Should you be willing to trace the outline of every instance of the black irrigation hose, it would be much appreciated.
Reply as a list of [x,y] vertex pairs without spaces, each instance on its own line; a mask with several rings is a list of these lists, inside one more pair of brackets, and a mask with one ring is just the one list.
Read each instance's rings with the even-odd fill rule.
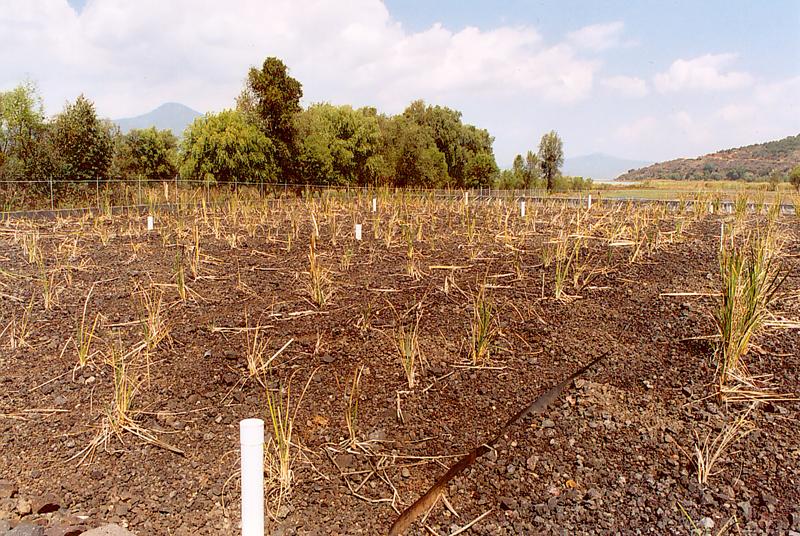
[[388,536],[399,536],[404,533],[415,519],[433,506],[447,483],[482,456],[492,450],[493,445],[512,427],[528,415],[543,413],[551,403],[555,401],[562,392],[569,384],[611,353],[610,349],[573,373],[561,382],[542,394],[529,405],[510,418],[500,430],[493,439],[477,447],[463,457],[441,477],[435,483],[428,491],[398,517],[389,530]]

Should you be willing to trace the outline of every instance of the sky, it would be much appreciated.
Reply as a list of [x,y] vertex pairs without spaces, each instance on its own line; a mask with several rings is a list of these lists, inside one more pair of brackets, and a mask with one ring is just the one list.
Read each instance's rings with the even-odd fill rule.
[[0,0],[0,92],[29,79],[38,85],[48,114],[55,114],[82,93],[95,103],[99,116],[114,118],[136,116],[167,102],[179,102],[205,113],[232,107],[250,66],[259,66],[268,55],[281,58],[304,87],[303,105],[319,102],[377,107],[382,113],[399,113],[415,98],[461,110],[464,121],[486,129],[495,137],[495,153],[500,167],[509,167],[515,154],[536,148],[543,133],[554,129],[562,136],[567,157],[599,152],[632,159],[654,161],[701,155],[716,150],[800,134],[800,0],[585,0],[509,0],[505,1],[421,0]]

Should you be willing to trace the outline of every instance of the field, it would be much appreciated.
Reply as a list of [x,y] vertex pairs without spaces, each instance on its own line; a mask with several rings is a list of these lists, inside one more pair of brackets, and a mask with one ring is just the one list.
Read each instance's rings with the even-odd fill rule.
[[[238,421],[259,416],[267,423],[266,467],[268,534],[385,534],[395,520],[466,452],[490,440],[510,417],[594,357],[609,355],[566,388],[548,409],[510,428],[490,450],[448,483],[434,507],[414,521],[407,534],[453,534],[474,522],[463,534],[779,534],[800,529],[800,452],[797,395],[800,391],[800,217],[740,202],[732,214],[709,213],[707,201],[679,205],[595,204],[591,209],[559,200],[529,201],[522,217],[518,202],[391,192],[334,192],[267,198],[244,191],[154,212],[155,230],[147,231],[144,213],[103,213],[46,220],[9,219],[0,223],[0,476],[0,519],[48,524],[115,522],[141,534],[235,534],[239,522]],[[60,508],[36,513],[43,495]],[[363,241],[354,240],[355,223],[363,225]],[[34,512],[18,505],[30,498]]]
[[788,183],[780,183],[774,186],[766,182],[725,181],[721,180],[710,181],[690,180],[646,180],[641,182],[619,183],[598,183],[601,188],[594,193],[601,198],[618,199],[676,200],[685,199],[690,199],[699,192],[724,202],[734,202],[739,198],[746,197],[753,203],[772,203],[781,202],[787,205],[793,205],[800,197],[800,193]]

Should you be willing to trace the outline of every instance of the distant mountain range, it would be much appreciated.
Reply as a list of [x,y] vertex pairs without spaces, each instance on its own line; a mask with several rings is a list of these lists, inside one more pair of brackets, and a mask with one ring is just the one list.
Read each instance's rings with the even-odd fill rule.
[[792,168],[800,163],[800,134],[773,141],[720,151],[695,158],[685,158],[672,160],[633,170],[618,177],[621,181],[638,181],[652,179],[696,180],[766,180],[773,171],[784,175]]
[[133,129],[141,129],[154,127],[160,130],[169,129],[177,136],[181,136],[186,127],[202,114],[180,103],[166,103],[148,113],[134,117],[113,120],[119,127],[122,132],[126,133]]
[[649,165],[652,162],[624,159],[609,155],[598,153],[584,155],[565,159],[562,170],[564,175],[575,176],[580,176],[597,180],[610,180],[614,179],[621,174],[633,169]]

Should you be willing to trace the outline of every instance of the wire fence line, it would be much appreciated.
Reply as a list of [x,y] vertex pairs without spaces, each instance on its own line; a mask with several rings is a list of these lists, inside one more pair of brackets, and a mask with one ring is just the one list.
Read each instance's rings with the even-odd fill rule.
[[[186,204],[180,200],[180,194],[189,191],[203,198],[195,200],[198,205],[204,201],[211,206],[218,193],[244,193],[257,194],[265,202],[276,202],[322,192],[332,192],[378,196],[382,191],[399,195],[422,195],[438,199],[461,200],[480,202],[498,199],[535,202],[547,200],[572,204],[592,203],[611,204],[631,203],[642,204],[665,204],[672,209],[682,205],[690,207],[697,203],[715,205],[720,212],[733,212],[735,201],[711,200],[712,191],[705,196],[689,195],[682,199],[665,199],[643,197],[603,196],[604,190],[595,189],[552,195],[542,188],[524,189],[475,188],[469,189],[351,185],[288,183],[272,183],[249,180],[210,184],[201,180],[179,179],[167,181],[149,181],[133,179],[112,179],[100,181],[76,181],[65,179],[16,181],[12,180],[0,180],[0,217],[5,218],[67,214],[78,215],[96,211],[104,211],[114,214],[127,211],[141,212],[150,209],[173,210]],[[31,194],[26,188],[15,188],[21,185],[38,185],[49,184],[49,191]],[[794,203],[781,203],[781,213],[798,215],[797,198]],[[758,205],[770,207],[770,203],[748,202],[748,210],[756,210]],[[44,200],[50,207],[38,207]],[[63,185],[70,186],[66,192]]]

